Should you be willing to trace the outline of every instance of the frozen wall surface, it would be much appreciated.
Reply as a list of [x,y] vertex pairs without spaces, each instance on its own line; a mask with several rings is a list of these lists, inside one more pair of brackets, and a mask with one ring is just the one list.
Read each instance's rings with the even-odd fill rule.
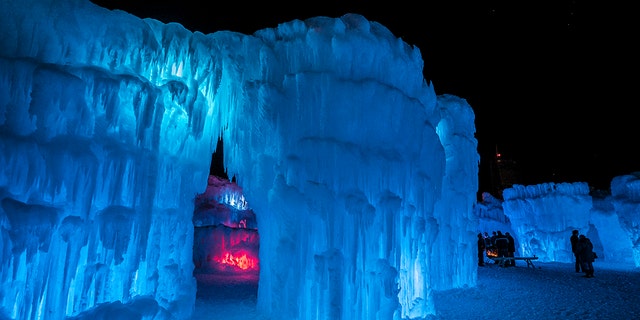
[[482,200],[476,204],[474,211],[479,220],[478,227],[478,232],[485,233],[485,232],[490,236],[493,231],[500,231],[504,234],[508,232],[515,237],[514,233],[511,229],[511,220],[505,215],[503,207],[503,201],[494,197],[494,196],[487,192],[482,192]]
[[[631,174],[615,177],[611,183],[611,193],[613,206],[613,216],[618,216],[619,228],[609,228],[610,235],[614,239],[618,239],[619,246],[611,248],[613,251],[612,256],[623,257],[629,257],[627,248],[631,248],[631,253],[632,260],[636,267],[640,267],[640,172],[636,172]],[[608,217],[612,215],[605,212],[603,216]],[[614,226],[618,226],[618,224],[613,223]]]
[[260,238],[259,310],[283,319],[418,319],[434,313],[431,290],[475,284],[474,241],[477,221],[471,213],[477,190],[477,163],[474,116],[466,101],[452,96],[438,96],[422,76],[423,63],[419,49],[408,45],[383,26],[358,15],[291,21],[249,36],[231,32],[193,33],[178,25],[140,19],[120,11],[110,11],[81,0],[0,1],[0,253],[0,317],[16,319],[106,318],[187,319],[193,314],[196,287],[192,259],[194,198],[206,185],[211,155],[219,137],[224,140],[225,164],[230,176],[235,176],[256,215]]
[[573,255],[569,241],[572,229],[579,229],[584,235],[589,228],[589,215],[591,207],[591,199],[588,184],[581,183],[548,183],[528,186],[516,185],[503,191],[504,205],[504,214],[510,219],[515,235],[519,240],[520,247],[519,252],[526,256],[537,255],[540,261],[574,261]]
[[504,214],[509,218],[510,224],[520,245],[518,249],[520,254],[527,256],[536,255],[543,262],[575,262],[571,249],[569,238],[574,229],[590,238],[599,257],[598,262],[639,266],[638,258],[639,254],[638,241],[640,226],[639,219],[640,185],[637,174],[615,177],[612,181],[611,196],[590,195],[588,186],[585,182],[565,183],[548,183],[528,186],[516,185],[503,191],[504,200],[503,204]]

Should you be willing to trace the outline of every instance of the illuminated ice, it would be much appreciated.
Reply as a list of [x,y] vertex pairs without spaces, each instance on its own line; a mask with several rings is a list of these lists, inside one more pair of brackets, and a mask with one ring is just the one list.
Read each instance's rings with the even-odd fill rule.
[[[194,238],[194,229],[214,225],[259,231],[259,285],[257,310],[281,319],[422,319],[435,314],[432,291],[476,285],[475,240],[479,225],[490,226],[475,214],[479,162],[473,112],[465,100],[451,95],[436,95],[433,85],[424,80],[421,53],[381,25],[356,14],[291,21],[248,35],[225,31],[206,35],[179,26],[101,8],[86,1],[0,1],[0,319],[189,319],[193,314],[197,287],[193,271],[198,267],[242,266],[255,271],[252,257],[239,251],[208,258],[195,256],[194,241],[211,236],[211,243],[253,243],[249,232],[205,234]],[[589,206],[584,186],[565,188],[571,195],[519,190],[507,195],[503,217],[487,207],[490,217],[508,218],[523,242],[522,247],[548,259],[566,259],[565,244],[552,242],[565,234],[568,227],[612,226],[610,237],[623,244],[615,250],[631,252],[638,265],[638,178],[630,174],[612,182],[612,201]],[[224,165],[243,192],[221,192],[211,199],[197,199],[209,180],[209,160],[219,138],[224,141]],[[230,215],[205,214],[195,208],[212,200],[225,205]],[[551,199],[527,202],[531,194]],[[256,214],[244,216],[248,207]],[[542,205],[530,210],[528,203]]]
[[[249,204],[256,213],[255,221],[231,219],[239,226],[257,224],[260,234],[260,267],[257,308],[262,312],[287,318],[406,319],[433,314],[432,289],[474,285],[473,248],[462,244],[473,241],[476,220],[471,215],[477,187],[477,158],[473,113],[465,100],[452,96],[436,97],[433,87],[424,80],[422,54],[381,25],[358,15],[284,22],[275,29],[264,29],[250,36],[231,32],[193,33],[176,24],[167,24],[97,7],[87,1],[50,2],[33,0],[0,2],[0,165],[2,285],[0,314],[5,318],[28,319],[94,318],[102,316],[188,319],[193,312],[196,287],[193,256],[194,228],[217,220],[216,216],[194,216],[194,200],[208,181],[208,162],[219,138],[224,139],[225,165],[244,193],[223,193],[218,200],[238,214]],[[212,260],[237,265],[250,260],[227,254]],[[441,248],[451,242],[462,243],[450,252]]]
[[[565,183],[548,183],[526,186],[516,185],[503,191],[504,203],[490,197],[478,205],[480,218],[486,231],[497,230],[510,231],[515,236],[518,246],[516,255],[527,256],[537,256],[542,262],[563,262],[570,263],[575,261],[568,238],[574,229],[590,238],[599,257],[597,261],[628,268],[640,268],[640,217],[637,213],[640,206],[640,172],[613,178],[611,185],[611,195],[600,190],[592,191],[585,182]],[[499,217],[506,217],[501,224],[496,223]],[[482,212],[494,212],[490,216]]]

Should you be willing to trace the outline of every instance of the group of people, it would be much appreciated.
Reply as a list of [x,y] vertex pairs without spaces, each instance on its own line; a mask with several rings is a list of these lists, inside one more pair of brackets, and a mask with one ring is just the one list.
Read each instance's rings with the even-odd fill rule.
[[[478,266],[484,266],[484,262],[485,252],[488,256],[491,255],[497,257],[514,257],[515,253],[515,240],[509,232],[503,233],[499,231],[493,231],[492,236],[489,236],[487,232],[482,233],[478,233]],[[515,266],[515,260],[510,260],[502,265],[506,267]]]
[[572,251],[575,257],[575,269],[576,273],[585,272],[585,277],[589,278],[594,277],[594,272],[593,263],[595,260],[596,256],[593,250],[593,245],[590,240],[584,235],[579,234],[579,230],[573,230],[570,239]]
[[[500,231],[494,231],[490,237],[487,232],[482,233],[478,233],[477,248],[478,266],[485,266],[485,255],[497,257],[514,257],[515,251],[515,241],[508,231],[504,234]],[[579,230],[573,230],[570,239],[572,251],[575,257],[575,270],[577,273],[584,272],[587,278],[594,277],[594,270],[593,263],[597,257],[593,250],[593,245],[590,240],[584,235],[579,234]],[[515,260],[511,260],[504,263],[504,267],[515,266]]]

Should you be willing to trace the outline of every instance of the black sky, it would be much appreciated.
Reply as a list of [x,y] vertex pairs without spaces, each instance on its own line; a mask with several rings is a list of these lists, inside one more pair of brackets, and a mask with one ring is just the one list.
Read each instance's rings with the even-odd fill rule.
[[339,17],[347,13],[358,13],[385,26],[395,35],[420,49],[425,62],[424,77],[433,83],[437,94],[453,94],[467,100],[475,112],[478,147],[481,156],[480,191],[489,188],[488,163],[496,150],[517,162],[521,172],[520,183],[525,185],[549,182],[588,182],[594,189],[607,189],[614,176],[640,171],[638,100],[638,82],[635,75],[639,56],[636,46],[640,38],[631,3],[619,4],[611,1],[547,0],[459,1],[366,1],[362,0],[297,2],[269,1],[254,3],[243,1],[222,2],[192,1],[177,1],[93,0],[97,4],[110,9],[121,9],[142,18],[151,17],[164,22],[178,22],[190,30],[206,33],[227,30],[250,34],[260,29],[276,27],[279,23],[318,16]]

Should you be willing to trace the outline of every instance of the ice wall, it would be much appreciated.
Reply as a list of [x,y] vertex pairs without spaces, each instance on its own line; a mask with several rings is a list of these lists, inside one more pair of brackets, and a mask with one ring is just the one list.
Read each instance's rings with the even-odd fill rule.
[[[229,163],[229,174],[236,175],[256,213],[260,232],[260,264],[270,266],[261,269],[258,299],[259,308],[286,318],[359,319],[421,318],[433,312],[430,274],[434,265],[442,263],[431,252],[438,232],[446,228],[466,230],[466,225],[451,226],[451,221],[464,224],[472,221],[438,219],[434,210],[455,190],[463,197],[467,189],[455,184],[443,188],[443,178],[450,163],[466,170],[477,166],[474,146],[468,117],[469,105],[461,102],[450,111],[452,117],[459,112],[463,120],[445,125],[443,120],[448,99],[439,106],[432,88],[425,84],[420,73],[422,66],[419,51],[394,38],[387,29],[356,15],[348,15],[338,19],[319,18],[295,22],[255,33],[270,48],[263,53],[263,67],[274,80],[260,87],[260,96],[243,106],[247,115],[263,109],[254,119],[264,121],[250,130],[237,130],[244,135],[251,134],[250,139],[225,133],[225,163]],[[455,134],[467,137],[465,147],[445,149],[442,142]],[[465,177],[466,171],[458,171],[462,180],[469,179],[472,187],[476,175]],[[456,233],[441,236],[451,241],[461,237]],[[472,193],[455,210],[460,210],[473,198]],[[279,64],[282,57],[291,57],[288,64]],[[227,142],[244,141],[237,144],[227,147]],[[279,75],[277,65],[286,71]]]
[[[61,319],[66,316],[90,317],[95,310],[120,310],[119,306],[145,306],[145,317],[174,315],[184,319],[192,313],[196,289],[191,264],[193,195],[202,189],[208,175],[208,166],[200,161],[211,157],[210,133],[206,135],[200,119],[203,104],[189,100],[195,92],[171,77],[174,59],[164,51],[171,48],[167,43],[162,47],[149,25],[132,16],[107,11],[81,1],[25,2],[1,1],[0,7],[0,177],[1,272],[0,315],[12,319]],[[173,35],[178,42],[180,32]]]
[[[118,11],[111,12],[84,1],[0,1],[0,166],[2,286],[1,316],[24,319],[74,317],[88,318],[104,312],[142,308],[139,318],[188,318],[193,310],[195,295],[192,258],[194,197],[206,184],[212,151],[220,134],[224,138],[225,162],[230,176],[236,176],[257,217],[260,239],[261,268],[258,302],[260,311],[292,319],[421,319],[434,312],[431,294],[434,271],[450,272],[452,287],[473,283],[474,221],[470,212],[476,193],[477,163],[472,112],[464,100],[447,97],[437,98],[432,86],[423,81],[421,54],[382,26],[357,15],[289,22],[248,36],[230,32],[210,34],[192,33],[178,25],[140,19]],[[460,242],[453,256],[431,247]]]
[[576,229],[590,238],[599,257],[597,262],[612,264],[634,265],[640,267],[638,260],[638,247],[633,244],[638,242],[638,193],[638,180],[637,173],[613,178],[611,185],[611,196],[603,196],[599,193],[590,194],[588,185],[582,182],[557,184],[549,183],[527,186],[516,185],[512,188],[505,189],[503,195],[505,200],[503,204],[504,214],[509,217],[511,227],[520,241],[520,252],[524,255],[537,255],[541,261],[550,261],[570,263],[574,261],[569,240],[572,230]]
[[[470,199],[468,195],[478,190],[478,178],[477,174],[479,159],[477,152],[477,142],[473,137],[475,133],[475,128],[474,124],[475,116],[465,100],[451,95],[442,95],[438,97],[438,108],[442,120],[438,124],[436,130],[440,136],[446,157],[445,175],[443,181],[443,193],[446,197],[445,201],[438,201],[434,213],[435,222],[438,226],[431,252],[429,262],[433,263],[430,269],[430,285],[435,290],[445,290],[453,287],[472,286],[477,282],[476,274],[477,263],[473,254],[476,250],[476,229],[479,221],[473,210],[476,201],[475,197]],[[458,259],[450,259],[455,255]]]
[[511,222],[504,212],[503,207],[503,201],[496,198],[487,192],[483,192],[481,202],[477,203],[474,209],[475,214],[479,220],[477,232],[487,232],[490,236],[493,231],[501,230],[503,234],[509,231],[512,235],[511,228]]
[[591,205],[591,198],[589,194],[589,188],[587,183],[548,183],[528,186],[516,185],[503,191],[503,206],[505,215],[510,219],[515,235],[520,241],[519,251],[526,256],[537,255],[540,261],[564,261],[569,262],[574,260],[570,245],[569,238],[573,229],[579,229],[584,235],[589,229],[589,220]]
[[[640,268],[640,172],[635,172],[630,174],[616,177],[611,181],[611,193],[614,212],[618,219],[619,224],[611,223],[614,228],[607,230],[612,239],[617,239],[618,241],[608,241],[609,236],[604,238],[611,244],[611,256],[606,257],[612,260],[616,258],[621,260],[631,256],[635,266]],[[627,248],[631,248],[629,256]],[[610,214],[605,216],[611,216]]]
[[232,228],[242,228],[257,229],[257,223],[255,214],[248,204],[241,188],[236,184],[225,179],[210,175],[208,179],[207,187],[204,193],[198,194],[195,198],[195,202],[194,215],[192,219],[195,227],[201,227],[221,225]]

